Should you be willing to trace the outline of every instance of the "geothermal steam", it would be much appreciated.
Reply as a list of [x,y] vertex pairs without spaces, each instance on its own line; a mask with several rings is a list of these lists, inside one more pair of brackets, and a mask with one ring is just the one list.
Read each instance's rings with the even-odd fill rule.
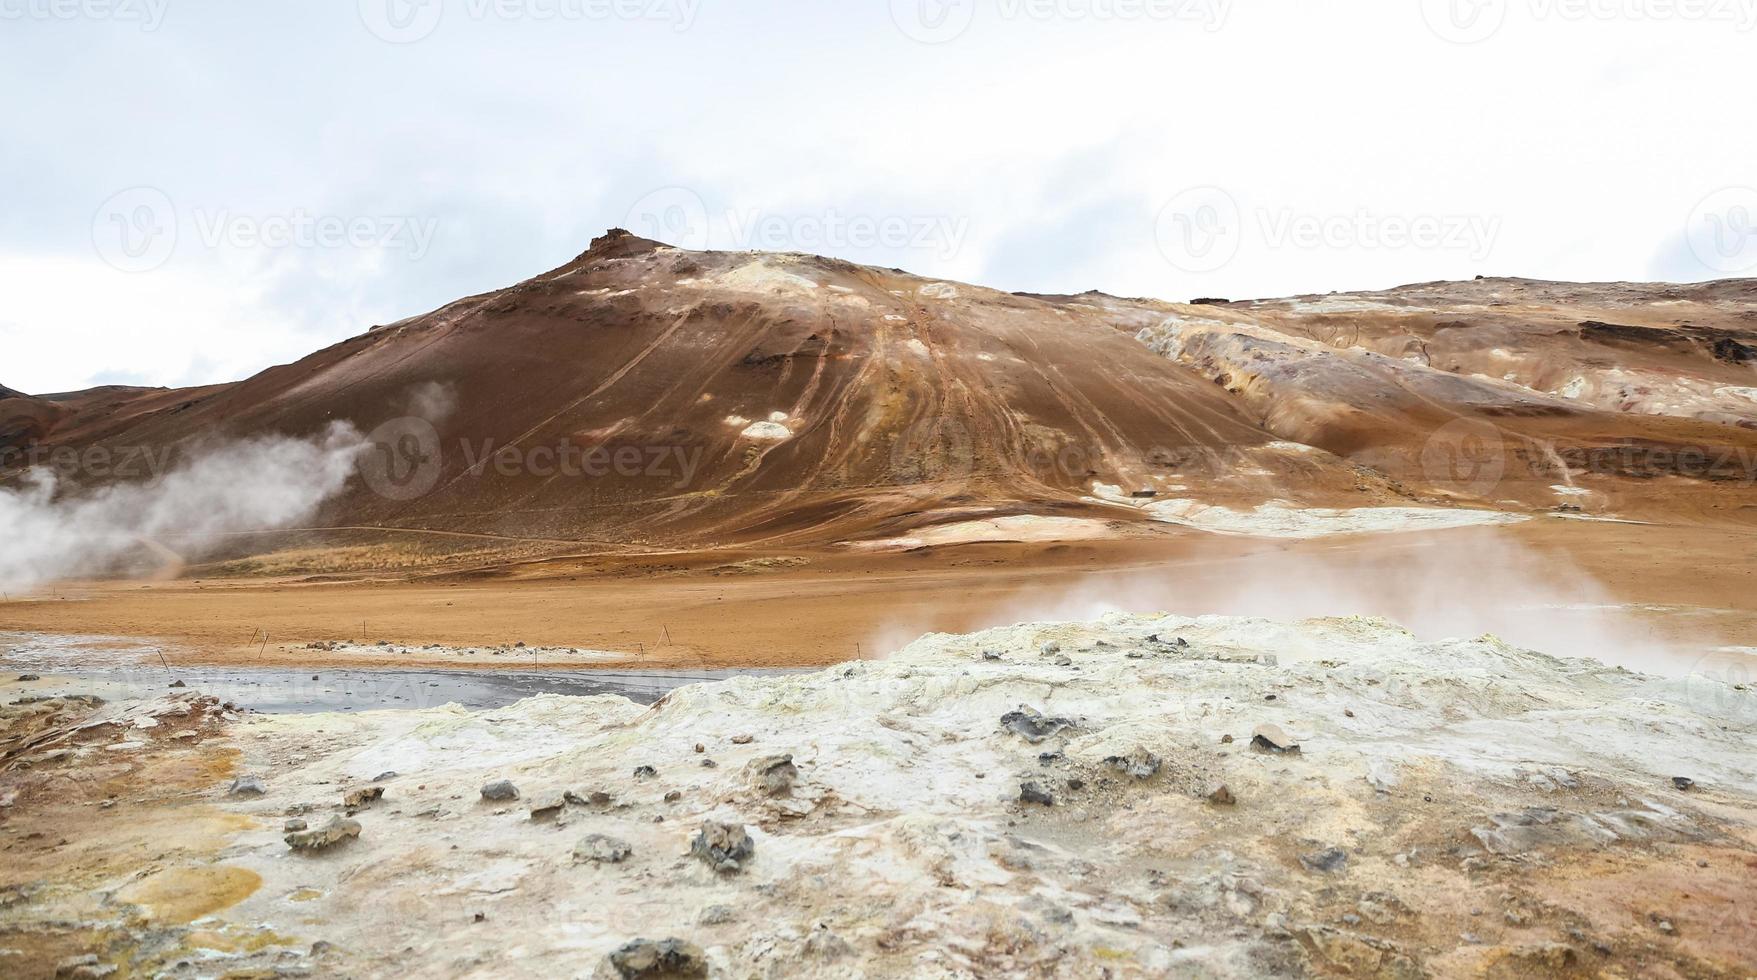
[[288,527],[311,517],[322,503],[343,488],[365,443],[355,427],[339,421],[317,436],[304,439],[268,437],[211,446],[159,477],[148,482],[112,484],[87,493],[62,491],[54,472],[38,468],[27,472],[18,490],[0,490],[0,584],[22,590],[57,579],[105,571],[146,550],[163,553],[167,546],[185,558],[209,549],[226,534]]

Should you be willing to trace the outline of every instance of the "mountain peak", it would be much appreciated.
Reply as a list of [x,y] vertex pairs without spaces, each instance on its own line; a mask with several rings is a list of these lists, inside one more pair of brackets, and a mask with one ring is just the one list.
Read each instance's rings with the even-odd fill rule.
[[602,235],[592,240],[587,251],[576,258],[575,262],[591,259],[631,257],[667,247],[664,243],[639,237],[625,229],[613,226]]

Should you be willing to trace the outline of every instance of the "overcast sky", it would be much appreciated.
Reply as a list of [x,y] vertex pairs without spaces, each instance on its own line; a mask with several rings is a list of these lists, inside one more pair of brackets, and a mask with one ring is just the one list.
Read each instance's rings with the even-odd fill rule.
[[40,393],[107,383],[182,385],[238,379],[362,331],[565,263],[610,225],[693,247],[798,249],[1015,290],[1241,298],[1365,288],[1484,274],[1582,280],[1697,280],[1757,274],[1757,131],[1749,117],[1757,0],[1391,0],[1329,4],[1297,0],[265,0],[0,0],[0,384]]

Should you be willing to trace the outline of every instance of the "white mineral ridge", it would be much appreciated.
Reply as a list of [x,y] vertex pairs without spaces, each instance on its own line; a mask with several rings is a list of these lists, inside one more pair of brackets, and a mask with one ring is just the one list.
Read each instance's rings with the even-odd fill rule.
[[[927,635],[890,657],[801,675],[738,679],[681,688],[649,709],[617,697],[537,697],[503,709],[259,717],[248,722],[244,767],[276,773],[271,800],[223,804],[264,815],[261,827],[240,833],[230,859],[264,876],[263,889],[222,916],[348,950],[357,973],[588,975],[608,952],[634,937],[677,937],[699,944],[725,976],[1097,976],[1294,976],[1311,971],[1283,924],[1311,920],[1312,875],[1295,854],[1340,846],[1350,854],[1333,887],[1392,890],[1412,904],[1453,887],[1454,857],[1417,876],[1401,868],[1407,849],[1443,855],[1502,814],[1543,802],[1562,815],[1555,826],[1600,848],[1709,833],[1713,821],[1750,820],[1757,787],[1757,702],[1713,678],[1663,679],[1514,648],[1492,637],[1425,642],[1382,620],[1330,619],[1291,623],[1239,618],[1114,615],[1092,624],[1015,625],[966,636]],[[320,800],[385,770],[401,772],[345,851],[323,861],[289,861],[274,815],[291,800]],[[567,790],[611,793],[611,807],[567,807],[559,828],[478,800],[478,786],[511,778],[530,800]],[[738,874],[719,875],[688,855],[690,838],[705,818],[749,826],[757,851]],[[772,798],[751,786],[747,763],[787,752],[801,773],[791,797]],[[1022,705],[1075,723],[1064,732],[1031,744],[999,721]],[[629,841],[633,853],[620,865],[576,865],[571,848],[589,832]],[[1161,774],[1138,784],[1103,761],[1139,748],[1165,760]],[[1274,724],[1302,746],[1299,755],[1260,754],[1246,744],[1262,724]],[[1023,808],[1017,797],[1026,778],[1052,791],[1057,806]],[[1203,797],[1223,781],[1239,802],[1218,808]],[[729,922],[698,923],[702,908],[729,907]],[[322,896],[294,907],[281,898],[302,887]],[[1677,774],[1710,789],[1674,791]]]

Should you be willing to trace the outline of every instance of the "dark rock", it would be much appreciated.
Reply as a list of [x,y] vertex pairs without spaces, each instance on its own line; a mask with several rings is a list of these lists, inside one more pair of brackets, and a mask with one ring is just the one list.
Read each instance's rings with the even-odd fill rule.
[[1163,766],[1160,758],[1143,748],[1138,747],[1125,756],[1111,756],[1104,760],[1106,765],[1137,780],[1149,779],[1158,774]]
[[40,681],[41,679],[40,675],[27,673],[28,674],[22,674],[17,677],[17,681],[21,683],[26,683]]
[[1208,801],[1216,805],[1229,806],[1236,804],[1236,797],[1225,784],[1220,784],[1205,794]]
[[736,873],[754,856],[755,844],[743,825],[722,823],[715,821],[704,821],[700,830],[691,843],[691,853],[719,873]]
[[1311,870],[1328,873],[1340,869],[1346,864],[1348,857],[1346,852],[1338,848],[1332,848],[1314,853],[1300,856],[1301,863]]
[[657,777],[657,770],[652,765],[642,765],[636,767],[633,771],[633,777],[637,779],[647,779]]
[[178,680],[171,683],[168,687],[175,689],[182,688],[186,688],[187,684],[183,680]]
[[482,799],[489,801],[513,801],[519,799],[519,791],[511,781],[503,779],[491,782],[483,786],[480,791]]
[[1055,806],[1055,801],[1053,795],[1044,789],[1037,783],[1033,781],[1027,781],[1020,784],[1019,800],[1024,803],[1035,804],[1046,806]]
[[1680,791],[1688,791],[1694,787],[1694,780],[1688,777],[1677,776],[1671,779],[1673,786]]
[[664,978],[706,977],[708,972],[708,961],[705,953],[698,945],[677,939],[655,941],[637,939],[624,945],[609,955],[609,963],[619,976],[628,980],[658,980]]
[[1029,707],[1021,707],[1020,709],[1004,714],[1000,720],[1002,725],[1032,743],[1038,743],[1051,737],[1074,724],[1071,720],[1059,717],[1047,717]]

